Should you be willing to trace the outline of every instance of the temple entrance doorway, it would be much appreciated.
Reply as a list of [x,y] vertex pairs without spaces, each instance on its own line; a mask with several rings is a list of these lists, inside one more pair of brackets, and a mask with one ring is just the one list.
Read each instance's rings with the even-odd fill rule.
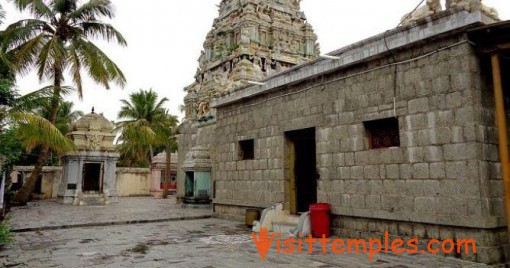
[[102,164],[100,163],[85,163],[83,167],[83,176],[82,191],[85,192],[102,192],[102,181],[103,177]]
[[310,205],[317,202],[317,183],[316,160],[315,128],[286,132],[285,134],[286,146],[285,150],[286,158],[286,196],[291,214],[297,214],[308,211]]

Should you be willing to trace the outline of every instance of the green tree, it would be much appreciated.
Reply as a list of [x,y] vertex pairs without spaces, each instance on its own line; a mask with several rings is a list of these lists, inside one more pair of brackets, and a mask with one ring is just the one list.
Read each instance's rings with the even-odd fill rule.
[[[60,106],[57,115],[55,122],[55,126],[63,135],[67,135],[68,133],[72,131],[72,124],[82,116],[85,114],[81,111],[72,109],[74,105],[72,102],[61,100]],[[37,114],[44,118],[48,118],[51,112],[51,101],[47,101],[42,103],[40,107],[35,110]],[[49,159],[46,164],[53,165],[60,165],[60,154],[50,150],[49,155]]]
[[154,131],[167,119],[167,115],[163,106],[168,100],[166,97],[158,101],[158,96],[156,92],[150,90],[146,91],[141,89],[137,92],[130,94],[129,101],[125,99],[121,100],[122,106],[120,111],[118,114],[118,119],[121,120],[117,125],[117,129],[121,129],[121,135],[120,140],[127,141],[132,144],[145,146],[148,152],[148,161],[151,162],[154,156],[154,145],[158,144],[156,140],[157,133]]
[[[63,92],[64,77],[68,71],[78,95],[82,97],[82,71],[86,70],[89,76],[96,82],[109,89],[112,81],[123,87],[125,83],[125,77],[116,64],[90,40],[100,38],[109,41],[114,41],[125,47],[126,42],[122,35],[112,26],[100,20],[104,18],[113,18],[114,14],[110,0],[90,0],[79,6],[77,0],[13,0],[14,5],[21,11],[28,11],[34,18],[21,20],[8,26],[3,35],[3,46],[7,54],[12,53],[14,70],[18,73],[25,74],[35,69],[41,82],[45,80],[52,81],[51,112],[47,119],[50,123],[55,124],[60,106],[60,102]],[[28,180],[14,197],[14,201],[19,204],[25,204],[28,200],[43,166],[47,159],[50,148],[47,144],[43,144],[34,170]]]
[[[23,147],[30,152],[37,144],[45,144],[55,151],[61,151],[72,150],[75,146],[66,138],[46,119],[31,112],[35,107],[39,107],[47,98],[49,93],[48,88],[44,88],[20,97],[15,88],[15,77],[8,59],[11,58],[13,53],[6,53],[6,47],[4,46],[5,34],[3,30],[0,34],[0,43],[3,45],[0,48],[0,144],[2,144],[0,152],[6,159],[6,165],[12,165],[18,162],[23,151]],[[4,16],[0,5],[0,20]]]
[[162,122],[154,127],[154,130],[156,134],[156,144],[163,146],[166,153],[165,178],[164,176],[163,183],[164,187],[162,197],[167,199],[168,193],[168,188],[170,180],[171,174],[171,153],[177,149],[177,143],[175,137],[175,129],[179,122],[176,116],[169,114],[168,110],[165,110]]
[[[62,101],[59,105],[59,109],[55,121],[55,125],[61,132],[61,133],[65,135],[72,131],[72,124],[85,114],[81,111],[73,109],[74,105],[72,102],[66,101]],[[51,111],[51,102],[45,102],[42,106],[37,113],[41,116],[45,118],[49,118]]]
[[0,5],[0,26],[3,22],[4,17],[5,19],[5,12],[2,7],[2,5]]
[[0,134],[6,126],[7,122],[8,111],[10,106],[14,105],[17,95],[13,87],[13,83],[11,80],[7,79],[0,78]]
[[[4,131],[0,132],[0,155],[5,157],[5,161],[4,166],[10,167],[17,163],[24,151],[22,145],[17,136],[18,132],[16,128],[9,128]],[[2,170],[2,167],[0,167],[0,170]]]
[[168,185],[168,181],[170,174],[170,163],[171,151],[176,148],[173,132],[175,127],[178,123],[177,117],[170,114],[163,106],[169,100],[163,97],[160,101],[157,93],[151,90],[141,90],[131,94],[129,100],[121,100],[122,104],[121,110],[118,115],[119,121],[116,128],[121,134],[119,140],[120,141],[119,150],[123,159],[133,159],[127,162],[150,165],[154,156],[154,148],[161,145],[165,150],[167,154],[167,171],[164,180],[165,189]]

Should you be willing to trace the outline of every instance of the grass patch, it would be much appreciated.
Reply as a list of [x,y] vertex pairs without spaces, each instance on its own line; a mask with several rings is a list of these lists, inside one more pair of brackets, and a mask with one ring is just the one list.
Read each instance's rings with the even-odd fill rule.
[[0,244],[10,244],[14,242],[14,233],[11,232],[6,220],[5,222],[5,220],[0,223]]

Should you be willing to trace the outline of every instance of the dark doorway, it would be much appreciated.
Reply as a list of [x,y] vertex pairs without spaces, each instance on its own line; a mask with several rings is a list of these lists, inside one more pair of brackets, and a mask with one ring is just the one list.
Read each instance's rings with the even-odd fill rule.
[[102,165],[99,163],[86,163],[83,167],[83,184],[82,188],[83,192],[101,192],[102,190]]
[[185,175],[185,197],[193,197],[194,195],[194,172],[186,172]]
[[42,194],[42,175],[39,175],[36,182],[34,189],[32,193],[37,194]]
[[310,205],[317,202],[317,183],[316,160],[315,128],[312,128],[295,131],[285,133],[287,140],[287,161],[290,184],[289,194],[290,208],[291,213],[295,214],[308,211]]
[[12,184],[11,189],[13,191],[17,191],[21,189],[24,182],[24,173],[22,172],[18,172],[17,177],[17,182]]

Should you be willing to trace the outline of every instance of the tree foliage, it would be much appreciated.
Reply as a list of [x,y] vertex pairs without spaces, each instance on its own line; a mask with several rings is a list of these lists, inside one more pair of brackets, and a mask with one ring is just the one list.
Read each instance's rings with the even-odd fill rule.
[[100,21],[101,18],[113,18],[113,10],[109,0],[91,0],[78,7],[77,0],[13,0],[15,6],[21,11],[29,11],[34,18],[21,20],[8,26],[5,32],[5,46],[8,51],[12,51],[16,54],[14,65],[18,73],[25,74],[35,69],[40,80],[48,79],[61,84],[64,71],[68,71],[80,97],[82,96],[82,70],[86,70],[91,78],[109,90],[112,81],[121,86],[125,85],[125,79],[123,74],[116,64],[100,49],[89,39],[103,39],[109,41],[114,41],[123,46],[127,45],[126,41],[120,33],[111,25]]
[[118,149],[121,155],[121,165],[132,166],[145,167],[149,166],[155,153],[155,148],[160,147],[164,148],[170,143],[174,128],[178,122],[177,117],[170,114],[163,106],[168,100],[167,98],[159,99],[158,94],[152,90],[140,90],[134,93],[129,96],[129,100],[121,100],[122,105],[121,110],[118,115],[120,122],[117,123],[116,129],[120,134],[118,142]]
[[[56,127],[61,133],[65,135],[72,131],[72,124],[77,120],[85,114],[81,111],[73,109],[74,104],[71,102],[62,100],[62,102],[58,105],[60,106],[55,122]],[[51,113],[51,102],[47,101],[43,103],[39,109],[37,109],[37,113],[44,118],[48,118]]]
[[15,165],[19,160],[24,151],[21,143],[17,136],[17,129],[10,128],[0,133],[0,155],[5,156],[5,161],[4,165],[9,167]]
[[[123,74],[116,64],[99,48],[90,39],[101,39],[115,42],[122,46],[126,45],[125,39],[113,26],[100,20],[113,18],[114,14],[110,0],[90,0],[80,5],[78,0],[11,0],[19,11],[25,11],[31,14],[32,18],[20,20],[8,26],[2,35],[2,46],[0,51],[4,51],[2,59],[12,59],[10,66],[16,73],[23,75],[35,70],[41,82],[47,80],[52,81],[50,100],[50,112],[47,121],[51,124],[55,124],[61,104],[61,99],[65,90],[63,86],[65,76],[68,75],[73,83],[73,88],[81,98],[83,90],[82,81],[82,71],[85,71],[91,79],[109,90],[111,82],[124,86],[126,80]],[[48,139],[37,139],[27,136],[26,145],[30,148],[35,148],[37,143],[41,145],[40,152],[35,168],[27,182],[15,197],[15,201],[22,204],[27,202],[37,179],[48,157],[50,150],[50,145],[56,140]],[[33,117],[17,114],[16,120],[21,120],[25,125],[30,135],[44,134],[40,129],[30,128],[28,123],[38,124],[44,122]],[[45,128],[44,133],[48,134],[55,133],[53,129]]]

